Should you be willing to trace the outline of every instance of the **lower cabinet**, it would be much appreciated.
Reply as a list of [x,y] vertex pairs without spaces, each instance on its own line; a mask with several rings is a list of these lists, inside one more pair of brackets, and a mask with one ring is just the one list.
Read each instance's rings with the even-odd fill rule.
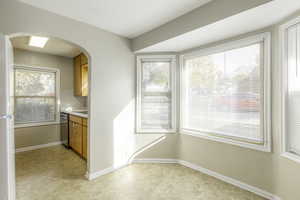
[[83,158],[87,159],[87,127],[85,126],[83,126],[83,130],[82,145],[82,154]]
[[87,159],[87,119],[72,115],[70,115],[69,128],[69,143],[71,148],[81,156],[86,159]]

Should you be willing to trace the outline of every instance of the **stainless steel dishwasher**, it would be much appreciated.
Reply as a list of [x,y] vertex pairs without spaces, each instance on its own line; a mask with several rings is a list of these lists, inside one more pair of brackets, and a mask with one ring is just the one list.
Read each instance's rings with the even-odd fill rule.
[[67,148],[69,148],[69,114],[62,112],[60,114],[60,131],[62,144]]

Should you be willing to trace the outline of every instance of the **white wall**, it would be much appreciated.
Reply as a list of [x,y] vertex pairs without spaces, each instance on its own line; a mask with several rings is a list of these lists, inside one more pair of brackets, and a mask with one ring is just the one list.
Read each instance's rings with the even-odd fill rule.
[[235,15],[246,10],[254,8],[270,2],[272,0],[253,0],[249,1],[235,0],[214,0],[181,16],[173,20],[137,37],[132,40],[132,50],[137,51],[153,45],[160,42],[164,41],[205,26]]

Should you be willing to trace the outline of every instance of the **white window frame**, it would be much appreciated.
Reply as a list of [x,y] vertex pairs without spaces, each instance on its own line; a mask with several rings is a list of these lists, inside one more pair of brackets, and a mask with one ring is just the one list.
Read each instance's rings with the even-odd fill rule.
[[[136,104],[136,133],[140,134],[145,133],[176,133],[177,130],[176,125],[176,55],[139,55],[136,57],[137,73],[137,78],[136,83],[137,87]],[[142,78],[142,62],[144,61],[171,61],[170,72],[171,96],[171,129],[159,129],[155,130],[149,129],[143,129],[141,126],[141,110]]]
[[[202,138],[215,141],[239,146],[256,150],[267,152],[271,152],[271,147],[272,143],[270,129],[271,131],[271,101],[270,99],[271,95],[270,72],[271,37],[271,33],[266,32],[238,40],[222,44],[214,47],[203,49],[189,53],[181,55],[180,58],[180,125],[179,129],[181,134],[184,134]],[[262,42],[263,42],[263,67],[261,70],[263,79],[262,84],[263,95],[264,95],[262,106],[261,119],[263,119],[260,124],[261,128],[261,132],[263,135],[263,143],[254,143],[238,137],[235,137],[220,135],[203,131],[190,130],[183,127],[184,115],[183,107],[184,103],[184,84],[185,82],[183,74],[184,66],[184,60],[196,57],[209,55],[247,46]]]
[[280,43],[280,48],[281,70],[281,97],[282,95],[281,104],[281,121],[282,125],[281,134],[281,156],[287,158],[296,162],[300,163],[300,156],[289,151],[287,141],[287,133],[288,135],[286,124],[286,107],[288,88],[288,66],[287,43],[288,45],[287,38],[287,32],[289,28],[295,25],[300,24],[300,16],[291,20],[284,24],[279,27]]
[[[36,66],[31,66],[20,64],[14,64],[14,69],[22,69],[34,71],[38,71],[55,73],[56,81],[55,79],[56,84],[55,88],[56,98],[56,106],[55,121],[47,122],[38,122],[19,124],[15,124],[14,128],[18,128],[33,127],[38,126],[51,125],[58,124],[60,123],[60,119],[59,115],[60,111],[60,70],[57,68],[42,67]],[[15,81],[14,79],[14,83],[15,85]],[[15,90],[14,88],[14,92],[15,94]]]

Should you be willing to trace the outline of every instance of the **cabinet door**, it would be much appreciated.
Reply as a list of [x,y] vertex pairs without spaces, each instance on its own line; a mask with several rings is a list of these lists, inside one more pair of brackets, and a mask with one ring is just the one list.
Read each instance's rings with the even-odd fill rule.
[[84,64],[86,65],[82,65],[81,67],[82,85],[82,96],[88,96],[88,64]]
[[81,57],[80,55],[74,58],[74,95],[77,96],[82,96],[82,79],[81,75],[82,77],[81,68]]
[[82,125],[77,123],[74,123],[75,127],[74,125],[75,128],[73,128],[77,131],[75,131],[76,135],[75,133],[75,139],[74,150],[81,155],[82,155]]
[[69,121],[69,144],[72,149],[74,146],[74,133],[73,122],[71,121]]
[[70,129],[70,143],[71,148],[79,154],[82,155],[82,125],[75,122],[70,122],[72,123],[72,127]]
[[82,134],[83,132],[82,139],[82,154],[83,158],[87,159],[87,126],[83,126],[83,130]]
[[88,59],[86,55],[82,53],[80,54],[81,60],[81,65],[89,64],[88,63]]

